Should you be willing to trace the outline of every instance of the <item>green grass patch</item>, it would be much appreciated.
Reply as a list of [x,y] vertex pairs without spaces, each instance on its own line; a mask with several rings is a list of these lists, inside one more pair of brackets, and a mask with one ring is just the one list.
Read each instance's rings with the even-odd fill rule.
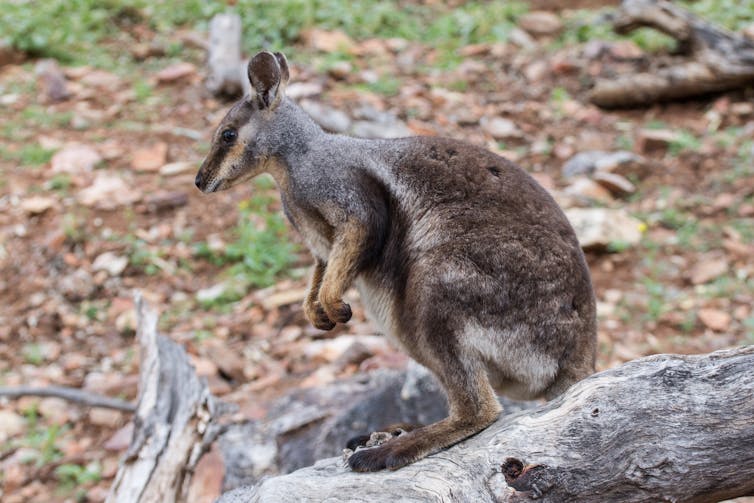
[[283,217],[270,209],[275,199],[260,190],[260,194],[255,196],[241,204],[238,223],[233,232],[233,240],[220,250],[214,250],[206,243],[198,243],[194,249],[195,255],[204,258],[215,265],[229,265],[224,274],[228,278],[225,289],[219,297],[211,299],[211,305],[220,305],[235,301],[241,298],[249,288],[260,288],[272,285],[278,277],[290,268],[296,257],[296,247],[288,238],[288,231]]
[[[379,2],[368,0],[239,0],[230,9],[226,1],[180,0],[175,2],[142,0],[48,0],[44,2],[20,0],[4,5],[0,21],[0,34],[10,45],[34,56],[53,57],[68,63],[83,63],[115,68],[123,63],[123,45],[133,41],[128,29],[131,25],[144,23],[159,34],[170,35],[175,28],[185,26],[205,31],[212,15],[233,10],[241,16],[244,36],[243,47],[248,54],[263,48],[284,49],[296,43],[302,31],[312,27],[344,31],[355,39],[396,37],[433,43],[448,54],[467,44],[506,40],[515,25],[516,17],[527,10],[526,3],[518,1],[493,3],[474,1],[450,8],[440,3],[425,5],[390,0]],[[182,50],[180,43],[169,44],[168,56],[179,56]]]

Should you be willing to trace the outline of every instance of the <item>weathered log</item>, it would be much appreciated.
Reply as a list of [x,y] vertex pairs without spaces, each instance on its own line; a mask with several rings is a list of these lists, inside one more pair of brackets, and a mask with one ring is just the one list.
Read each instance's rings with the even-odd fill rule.
[[505,416],[477,436],[397,471],[366,474],[352,473],[340,458],[329,458],[287,475],[266,479],[256,486],[239,488],[222,495],[220,503],[330,501],[386,501],[515,502],[539,500],[544,502],[667,501],[710,502],[754,493],[754,346],[696,356],[658,355],[639,359],[580,381],[560,398],[535,409]]
[[134,432],[130,446],[123,458],[107,499],[108,502],[162,502],[185,501],[192,473],[201,456],[209,447],[221,430],[217,420],[227,407],[212,396],[205,381],[197,376],[184,350],[180,345],[157,333],[157,313],[149,308],[137,292],[135,299],[138,323],[137,333],[141,354],[139,396],[134,418]]
[[237,14],[216,14],[210,21],[207,67],[207,75],[205,83],[206,88],[215,96],[235,97],[247,93],[249,89],[249,84],[246,75],[246,61],[242,58],[241,51],[242,30],[241,19]]
[[678,99],[739,88],[754,83],[754,41],[711,24],[666,0],[624,0],[613,19],[613,28],[617,33],[624,34],[642,27],[650,27],[666,34],[678,41],[679,53],[687,55],[688,59],[671,66],[659,68],[653,71],[623,76],[613,80],[599,80],[590,94],[591,102],[603,107],[627,107],[645,105],[661,101]]

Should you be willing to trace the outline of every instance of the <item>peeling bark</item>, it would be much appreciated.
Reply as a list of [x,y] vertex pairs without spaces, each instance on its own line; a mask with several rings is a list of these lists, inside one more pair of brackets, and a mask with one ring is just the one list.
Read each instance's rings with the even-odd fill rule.
[[182,347],[157,333],[157,314],[136,294],[135,299],[138,322],[137,334],[141,353],[139,396],[134,418],[135,428],[130,446],[123,458],[107,499],[109,503],[158,502],[185,501],[192,473],[202,454],[208,449],[221,429],[216,420],[228,408],[211,395],[205,381],[197,376]]
[[680,53],[689,58],[673,66],[659,68],[650,73],[639,73],[620,77],[614,80],[599,80],[590,94],[590,100],[597,105],[604,107],[629,107],[651,104],[655,102],[678,99],[739,88],[754,83],[754,41],[711,24],[666,0],[624,0],[613,20],[613,28],[617,33],[625,34],[641,27],[649,27],[664,33],[678,41]]
[[267,479],[254,487],[243,487],[222,495],[220,503],[328,501],[379,501],[520,502],[524,501],[637,502],[675,501],[706,502],[754,494],[754,346],[695,356],[659,355],[639,359],[590,377],[574,385],[565,395],[535,409],[504,416],[483,432],[455,446],[394,472],[368,474],[352,473],[339,457],[327,459],[287,475]]

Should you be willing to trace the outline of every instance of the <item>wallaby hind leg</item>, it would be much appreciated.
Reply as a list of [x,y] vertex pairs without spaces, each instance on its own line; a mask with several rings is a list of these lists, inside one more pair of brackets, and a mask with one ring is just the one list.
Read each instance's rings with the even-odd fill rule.
[[379,446],[360,450],[351,455],[348,462],[353,471],[368,472],[386,469],[397,469],[454,444],[484,429],[498,417],[501,408],[484,371],[479,366],[469,371],[454,355],[446,354],[445,358],[453,358],[452,362],[445,359],[440,365],[430,367],[439,379],[447,394],[451,414],[445,419],[409,432],[395,438]]

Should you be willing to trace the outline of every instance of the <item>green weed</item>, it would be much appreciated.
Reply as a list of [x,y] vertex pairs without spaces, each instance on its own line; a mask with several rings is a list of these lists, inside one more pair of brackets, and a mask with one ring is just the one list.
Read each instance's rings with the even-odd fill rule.
[[[271,196],[261,193],[242,203],[238,224],[234,230],[234,240],[219,252],[211,250],[207,243],[200,243],[195,248],[195,255],[202,257],[218,265],[227,264],[231,266],[225,272],[229,277],[228,286],[219,299],[213,299],[212,304],[232,302],[241,297],[249,287],[265,287],[273,284],[278,276],[289,268],[295,258],[296,246],[287,239],[287,228],[281,215],[271,210],[270,205],[275,201]],[[261,186],[270,182],[260,181]]]
[[63,487],[69,490],[81,486],[93,484],[99,482],[102,476],[101,471],[101,466],[97,461],[84,465],[74,464],[68,463],[62,464],[55,469],[55,476]]

